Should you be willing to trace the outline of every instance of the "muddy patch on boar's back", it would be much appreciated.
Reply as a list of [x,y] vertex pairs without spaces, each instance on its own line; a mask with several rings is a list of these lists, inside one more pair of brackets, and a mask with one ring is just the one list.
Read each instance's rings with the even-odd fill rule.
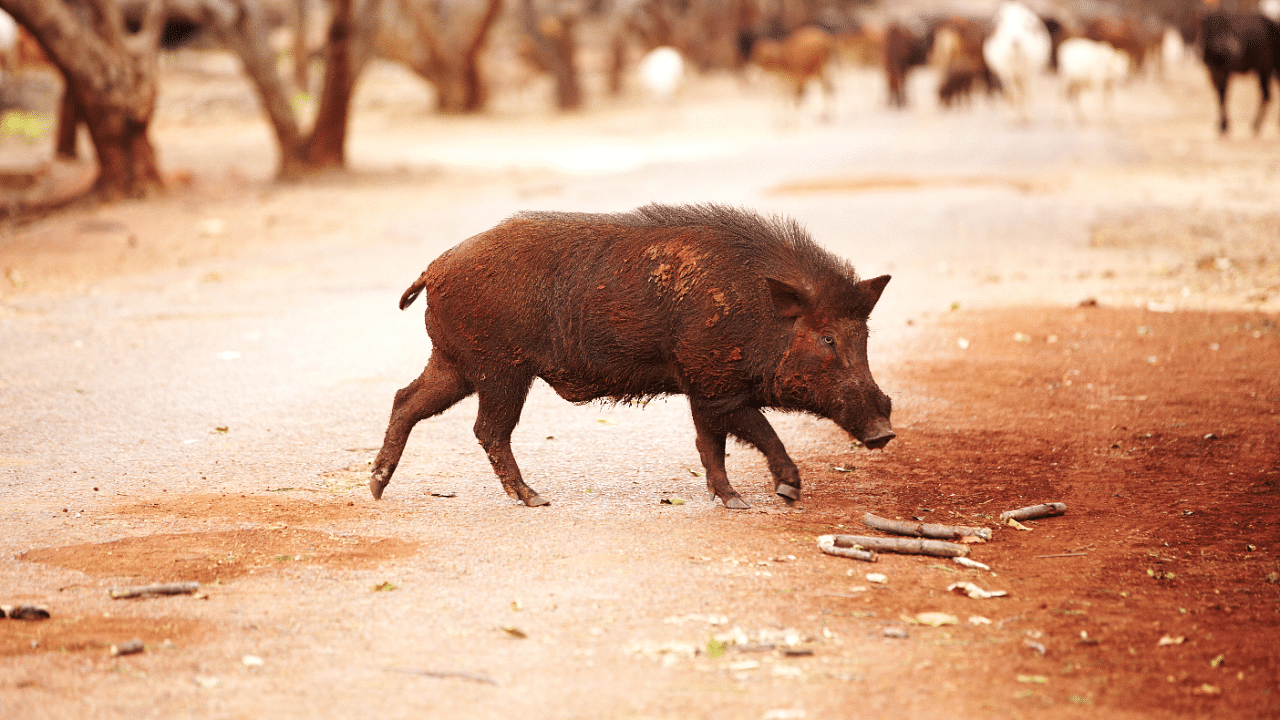
[[653,269],[650,274],[650,281],[656,283],[666,290],[674,292],[676,299],[683,299],[701,280],[703,274],[701,264],[706,256],[693,249],[681,238],[677,237],[667,242],[650,246],[645,252],[645,256],[653,261],[666,260]]

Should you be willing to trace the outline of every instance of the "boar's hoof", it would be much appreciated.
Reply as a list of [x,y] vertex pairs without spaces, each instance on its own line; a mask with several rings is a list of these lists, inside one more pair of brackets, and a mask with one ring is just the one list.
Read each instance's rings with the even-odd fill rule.
[[724,506],[728,509],[740,510],[743,509],[749,509],[750,505],[745,502],[741,497],[735,496],[724,500]]
[[779,484],[775,489],[775,493],[782,498],[789,504],[801,499],[801,493],[800,488],[785,484]]
[[535,507],[548,506],[551,504],[549,500],[547,500],[539,495],[535,494],[525,500],[525,504],[529,507]]
[[384,489],[389,483],[389,479],[381,477],[379,473],[375,472],[371,477],[368,484],[374,500],[380,500],[383,494]]

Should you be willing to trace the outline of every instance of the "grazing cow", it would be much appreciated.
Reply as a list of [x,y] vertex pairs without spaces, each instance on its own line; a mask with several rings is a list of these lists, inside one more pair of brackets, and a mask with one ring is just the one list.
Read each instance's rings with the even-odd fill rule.
[[1095,89],[1099,92],[1103,108],[1110,108],[1114,86],[1127,78],[1130,68],[1130,56],[1108,43],[1081,38],[1071,38],[1062,42],[1059,48],[1059,62],[1058,73],[1068,100],[1074,107],[1078,118],[1085,119],[1080,94],[1086,90]]
[[994,31],[983,44],[983,56],[988,66],[998,79],[1016,114],[1024,122],[1029,119],[1029,86],[1033,78],[1047,69],[1052,45],[1051,37],[1042,20],[1023,4],[1007,0],[998,7]]
[[999,90],[999,84],[985,62],[983,55],[984,29],[977,23],[964,17],[951,17],[939,24],[935,31],[930,61],[940,71],[939,100],[945,108],[968,100],[975,82],[981,82],[989,95]]
[[888,102],[891,107],[902,108],[907,105],[906,82],[909,71],[914,67],[927,64],[930,43],[926,37],[919,36],[900,24],[894,23],[886,29],[884,44],[884,63],[888,84]]
[[1147,54],[1158,49],[1162,37],[1144,28],[1135,18],[1119,19],[1099,16],[1091,19],[1086,23],[1083,35],[1087,39],[1107,43],[1128,55],[1134,72],[1141,72],[1144,66]]
[[1226,93],[1230,76],[1234,73],[1256,72],[1260,83],[1261,101],[1252,125],[1255,135],[1259,133],[1270,98],[1271,77],[1280,67],[1280,26],[1262,14],[1238,15],[1215,12],[1204,16],[1201,26],[1201,41],[1204,61],[1218,95],[1220,115],[1220,133],[1225,135],[1228,130],[1228,119],[1226,107]]
[[814,26],[805,26],[791,33],[781,40],[759,39],[750,43],[749,59],[763,70],[781,76],[790,86],[796,108],[800,106],[808,83],[814,79],[820,84],[824,97],[823,120],[831,120],[835,88],[828,74],[827,69],[835,48],[834,38],[826,31]]

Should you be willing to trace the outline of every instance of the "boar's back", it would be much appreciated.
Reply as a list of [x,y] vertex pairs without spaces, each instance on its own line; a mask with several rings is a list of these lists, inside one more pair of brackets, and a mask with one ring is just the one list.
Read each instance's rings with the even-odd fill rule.
[[[544,379],[566,399],[579,402],[604,397],[627,399],[679,393],[710,397],[752,395],[785,351],[791,319],[778,317],[770,298],[768,278],[805,289],[831,312],[846,315],[868,314],[851,288],[858,279],[850,265],[821,249],[795,221],[716,205],[680,206],[650,205],[625,214],[522,213],[442,254],[414,285],[427,291],[427,328],[436,348],[446,353],[473,383],[510,374],[513,368]],[[416,293],[412,286],[401,304],[411,303]]]

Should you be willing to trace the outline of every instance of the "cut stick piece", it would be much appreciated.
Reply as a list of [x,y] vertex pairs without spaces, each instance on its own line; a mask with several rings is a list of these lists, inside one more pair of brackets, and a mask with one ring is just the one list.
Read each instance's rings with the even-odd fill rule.
[[841,547],[836,546],[835,536],[831,535],[824,535],[819,537],[818,542],[820,549],[825,553],[870,562],[877,562],[878,559],[875,553],[869,550],[861,548],[849,546]]
[[965,567],[969,568],[989,571],[990,567],[982,563],[966,557],[953,557],[953,561]]
[[904,554],[925,555],[937,557],[960,557],[967,556],[971,550],[965,545],[935,540],[915,538],[890,538],[848,535],[833,535],[832,545],[837,548],[849,548],[858,547],[868,550]]
[[117,599],[169,595],[175,595],[195,593],[200,587],[200,582],[176,582],[124,588],[113,588],[109,590],[110,597]]
[[952,539],[964,537],[978,537],[984,540],[992,540],[992,532],[989,528],[968,526],[953,526],[929,523],[893,520],[866,513],[862,520],[863,524],[874,529],[901,535],[939,539]]
[[1063,515],[1066,511],[1066,504],[1059,502],[1052,502],[1003,512],[999,517],[1002,524],[1010,519],[1019,520],[1026,520]]

